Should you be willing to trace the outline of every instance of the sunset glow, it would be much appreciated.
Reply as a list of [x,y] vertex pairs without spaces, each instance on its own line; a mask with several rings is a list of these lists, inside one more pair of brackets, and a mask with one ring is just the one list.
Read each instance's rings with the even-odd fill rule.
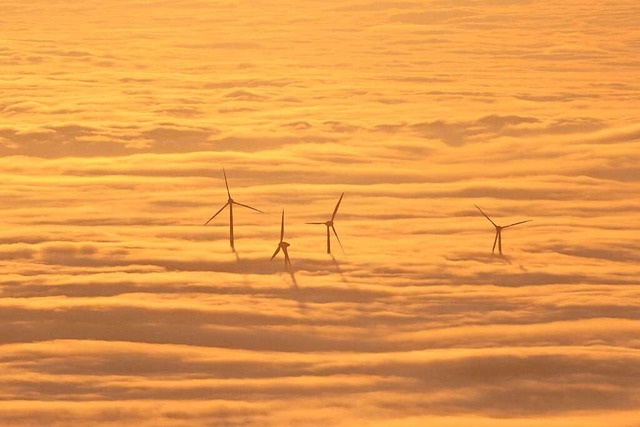
[[[634,427],[640,420],[640,29],[640,5],[637,1],[463,0],[406,1],[0,0],[0,204],[2,211],[0,243],[0,426],[227,426]],[[223,168],[234,200],[264,212],[233,206],[235,254],[230,248],[228,209],[204,224],[228,201]],[[270,260],[279,244],[283,209],[292,268],[285,270],[283,252]],[[497,230],[474,205],[499,226],[531,220],[502,231],[502,257],[491,252]],[[327,225],[341,194],[345,193],[334,220],[340,243]]]

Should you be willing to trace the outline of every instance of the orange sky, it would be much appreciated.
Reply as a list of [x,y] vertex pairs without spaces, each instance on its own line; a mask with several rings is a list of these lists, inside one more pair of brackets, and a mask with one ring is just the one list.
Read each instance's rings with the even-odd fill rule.
[[[596,426],[633,427],[640,418],[639,262],[640,186],[640,33],[637,1],[356,1],[52,0],[0,1],[0,204],[4,226],[0,228],[0,398],[0,425],[112,425],[159,426],[228,425],[283,426]],[[226,167],[233,196],[265,214],[235,208],[237,258],[229,249],[226,212],[205,228],[201,225],[226,202],[221,169]],[[334,243],[334,259],[324,253],[324,229],[304,223],[327,220],[341,192],[346,194],[335,223],[346,253]],[[282,259],[268,261],[279,239],[280,212],[284,207],[296,283],[282,271]],[[533,218],[531,223],[503,231],[505,259],[490,256],[494,230],[473,206],[478,203],[499,225]]]

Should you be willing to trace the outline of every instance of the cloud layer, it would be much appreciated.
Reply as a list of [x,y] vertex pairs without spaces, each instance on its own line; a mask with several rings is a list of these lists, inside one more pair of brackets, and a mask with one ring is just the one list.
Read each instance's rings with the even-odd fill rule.
[[[0,425],[198,425],[573,426],[634,426],[640,415],[639,339],[640,151],[637,4],[629,0],[610,4],[581,1],[446,1],[238,2],[90,0],[86,2],[4,1],[0,50],[0,200],[4,225],[0,231]],[[229,250],[226,211],[205,228],[201,225],[227,201],[221,169],[226,167],[234,198],[266,213],[235,208],[236,255]],[[335,224],[346,251],[334,244],[334,256],[326,256],[324,228],[304,223],[327,221],[341,192],[347,193]],[[279,214],[284,207],[295,275],[284,274],[281,259],[269,261],[279,239]],[[500,225],[533,218],[532,222],[503,231],[505,257],[490,256],[495,229],[473,206],[477,203]]]

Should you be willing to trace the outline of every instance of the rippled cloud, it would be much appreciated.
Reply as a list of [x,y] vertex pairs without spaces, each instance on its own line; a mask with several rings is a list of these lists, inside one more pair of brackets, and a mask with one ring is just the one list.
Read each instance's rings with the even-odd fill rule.
[[[138,1],[38,2],[4,1],[0,50],[0,197],[4,226],[0,231],[0,367],[0,425],[192,425],[585,426],[631,426],[639,416],[638,329],[639,161],[636,2],[605,3],[495,0],[435,1],[260,2]],[[203,225],[228,199],[221,168],[226,169],[232,197],[265,213],[234,207],[235,254],[229,249],[229,212]],[[279,240],[281,210],[285,210],[293,272],[284,271],[281,259],[269,260]],[[342,192],[345,196],[334,222],[344,249],[332,239],[332,255],[326,254],[326,229],[306,223],[327,221]],[[498,224],[532,221],[503,231],[503,257],[490,254],[496,229],[473,207],[478,204]]]

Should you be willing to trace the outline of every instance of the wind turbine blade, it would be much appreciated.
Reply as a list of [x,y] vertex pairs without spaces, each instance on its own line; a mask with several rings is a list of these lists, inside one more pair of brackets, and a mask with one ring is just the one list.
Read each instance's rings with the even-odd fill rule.
[[488,218],[490,217],[484,213],[477,205],[474,205],[494,226],[495,227],[499,227],[490,219],[492,218]]
[[229,203],[226,203],[223,207],[212,216],[204,225],[206,225],[212,220],[227,207]]
[[334,220],[338,210],[341,202],[344,195],[344,192],[343,192],[340,197],[336,205],[332,215],[331,220],[332,221]]
[[280,247],[279,245],[276,250],[272,256],[270,260],[273,260],[278,253],[279,253],[281,248]]
[[235,204],[252,210],[256,211],[260,213],[264,213],[264,212],[250,206],[236,202],[234,202]]
[[309,222],[304,224],[315,225],[325,225],[325,223],[321,222]]
[[340,246],[344,253],[345,252],[342,244],[336,230],[334,226],[331,226],[333,232],[340,245]]
[[283,250],[285,258],[285,264],[291,266],[291,262],[288,253],[288,251],[285,247]]
[[226,189],[228,194],[228,197],[231,198],[227,178],[225,169],[223,167],[223,172],[224,176]]
[[282,242],[284,238],[284,208],[282,212],[281,229],[280,238],[280,242]]
[[506,228],[514,226],[525,223],[533,221],[531,220],[524,220],[526,221],[522,221],[511,224],[504,227],[503,228],[503,229]]

